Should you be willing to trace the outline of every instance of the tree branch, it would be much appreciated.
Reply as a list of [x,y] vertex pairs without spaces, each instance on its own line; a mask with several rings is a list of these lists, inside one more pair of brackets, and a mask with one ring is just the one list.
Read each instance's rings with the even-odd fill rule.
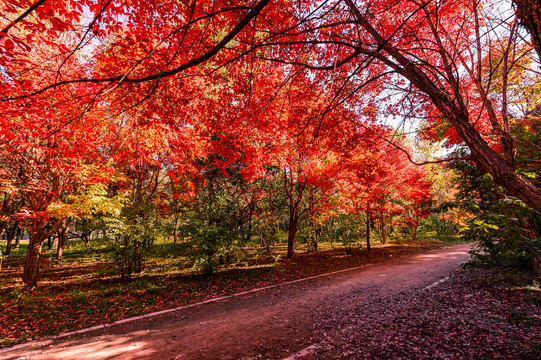
[[37,95],[53,88],[63,85],[87,83],[120,82],[137,84],[149,81],[161,79],[173,76],[187,69],[203,63],[209,60],[217,54],[246,27],[251,20],[271,1],[269,0],[261,0],[257,5],[249,9],[243,17],[225,37],[209,51],[197,58],[191,60],[175,68],[170,70],[139,78],[128,78],[125,74],[107,78],[68,80],[49,85],[33,93],[13,98],[4,99],[3,102],[18,99],[22,99]]
[[0,42],[6,37],[9,30],[15,25],[21,21],[31,13],[38,7],[47,1],[48,0],[38,0],[26,11],[13,21],[10,22],[5,28],[0,31]]

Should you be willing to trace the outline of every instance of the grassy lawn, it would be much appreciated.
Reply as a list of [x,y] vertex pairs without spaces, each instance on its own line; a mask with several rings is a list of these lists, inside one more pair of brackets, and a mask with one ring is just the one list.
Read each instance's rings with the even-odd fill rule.
[[[24,288],[20,279],[24,260],[25,244],[10,257],[4,259],[0,273],[0,296],[3,306],[0,316],[0,347],[6,347],[20,342],[109,322],[128,317],[197,302],[207,299],[332,271],[353,267],[373,262],[378,262],[446,245],[436,240],[425,240],[410,244],[375,244],[370,252],[363,249],[356,251],[351,255],[346,255],[343,247],[327,243],[319,243],[319,252],[307,253],[304,245],[298,246],[296,256],[290,261],[285,260],[286,244],[277,244],[270,255],[261,247],[246,247],[232,256],[230,264],[221,266],[214,275],[201,275],[193,267],[193,261],[187,257],[181,245],[174,246],[170,243],[155,243],[147,255],[143,270],[130,282],[120,280],[110,256],[110,244],[95,242],[89,247],[71,242],[66,249],[63,263],[55,264],[51,259],[51,266],[43,270],[38,287],[31,290]],[[43,253],[46,258],[54,259],[55,252],[54,248]]]

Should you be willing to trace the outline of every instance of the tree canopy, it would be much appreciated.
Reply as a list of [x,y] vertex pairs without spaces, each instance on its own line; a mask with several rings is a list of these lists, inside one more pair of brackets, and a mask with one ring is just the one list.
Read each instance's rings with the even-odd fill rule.
[[[403,195],[399,205],[409,212],[412,225],[423,212],[421,203],[429,201],[422,171],[404,160],[415,160],[404,140],[404,132],[415,127],[424,139],[445,140],[449,146],[464,145],[470,150],[463,156],[493,178],[511,196],[517,197],[536,211],[541,211],[541,188],[516,170],[516,133],[539,109],[540,6],[534,1],[458,0],[408,1],[367,0],[227,1],[89,1],[10,0],[0,2],[0,137],[0,182],[5,199],[17,198],[18,207],[2,207],[3,217],[30,220],[32,244],[27,259],[26,281],[32,282],[42,241],[59,228],[64,217],[77,215],[73,203],[98,184],[116,184],[121,173],[132,179],[137,192],[147,175],[156,182],[160,174],[148,175],[152,165],[177,179],[193,178],[183,184],[194,194],[195,183],[207,181],[201,163],[211,158],[215,168],[224,173],[235,170],[248,182],[265,176],[271,167],[281,168],[290,207],[290,225],[297,223],[299,214],[319,204],[341,202],[337,189],[349,190],[348,206],[357,206],[353,198],[381,197],[396,190]],[[299,209],[307,190],[313,203]],[[398,131],[390,125],[392,121],[411,124]],[[406,185],[413,183],[421,184],[417,190]],[[378,184],[375,192],[369,188],[373,182]]]

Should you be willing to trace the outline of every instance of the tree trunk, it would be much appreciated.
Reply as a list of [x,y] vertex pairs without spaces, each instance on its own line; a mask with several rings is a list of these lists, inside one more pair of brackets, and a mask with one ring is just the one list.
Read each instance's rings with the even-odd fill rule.
[[24,270],[22,279],[26,286],[31,288],[36,286],[39,274],[39,269],[42,246],[46,238],[40,238],[37,231],[32,230],[30,237],[29,244],[25,260]]
[[290,259],[293,257],[294,249],[295,236],[296,234],[299,217],[299,205],[301,201],[302,197],[302,187],[298,189],[297,198],[294,202],[292,196],[290,196],[289,217],[288,240],[288,245],[287,258]]
[[[5,220],[0,221],[0,237],[5,230],[6,233],[6,239],[8,238],[9,222],[9,214],[11,213],[12,195],[9,193],[5,193],[2,204],[0,207],[1,211],[0,214],[0,218],[4,218]],[[8,256],[11,249],[11,243],[7,240],[6,246],[6,250],[5,255]]]
[[5,256],[9,256],[11,252],[12,242],[13,239],[10,239],[9,235],[8,237],[8,232],[6,232],[6,246],[4,254]]
[[538,54],[541,59],[541,3],[537,0],[513,0],[516,5],[516,14],[520,20],[522,26],[524,26],[530,34],[532,38],[532,43]]
[[541,287],[541,258],[539,255],[535,254],[533,258],[533,265],[538,282],[540,289]]
[[[284,182],[286,193],[289,199],[289,220],[288,229],[288,245],[287,258],[289,259],[293,257],[294,249],[294,244],[295,236],[297,229],[298,220],[300,215],[299,212],[299,207],[303,197],[303,193],[307,184],[295,182],[293,177],[291,167],[289,170],[291,176],[287,177],[287,172],[288,171],[284,170]],[[296,196],[294,190],[296,187]]]
[[313,240],[312,238],[313,244],[313,251],[316,252],[318,251],[318,247],[319,235],[321,228],[318,226],[317,225],[314,229],[313,236]]
[[175,214],[174,228],[173,231],[174,246],[176,246],[178,241],[178,214]]
[[58,231],[57,251],[56,258],[57,261],[60,262],[62,261],[64,247],[67,239],[67,235],[69,230],[69,224],[67,219],[64,219]]
[[39,274],[40,261],[42,246],[49,236],[57,230],[61,223],[61,220],[57,220],[53,223],[49,223],[45,220],[38,218],[32,219],[32,228],[31,226],[29,245],[25,259],[25,263],[22,280],[25,285],[31,288],[36,286]]
[[367,247],[367,251],[369,251],[371,250],[370,237],[370,212],[368,209],[366,212],[366,237]]
[[5,255],[8,256],[10,255],[12,246],[13,238],[14,240],[17,231],[17,227],[18,223],[16,221],[15,223],[8,227],[6,231],[5,230],[6,236],[6,246]]
[[90,247],[90,237],[92,234],[92,232],[87,233],[86,230],[83,230],[80,237],[86,247]]
[[287,258],[290,259],[293,257],[294,251],[294,244],[295,236],[297,228],[297,220],[299,219],[293,218],[295,219],[290,219],[288,231],[288,243]]
[[23,237],[24,231],[22,228],[18,228],[16,232],[15,238],[15,242],[14,249],[17,250],[20,248],[20,242],[22,235]]

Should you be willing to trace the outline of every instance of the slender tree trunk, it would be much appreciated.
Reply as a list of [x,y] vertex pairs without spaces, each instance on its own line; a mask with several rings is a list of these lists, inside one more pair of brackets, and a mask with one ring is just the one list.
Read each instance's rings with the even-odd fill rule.
[[21,238],[24,234],[24,230],[22,228],[18,228],[16,232],[15,239],[14,249],[17,250],[20,248],[20,242]]
[[53,223],[48,224],[47,221],[37,218],[32,220],[32,228],[31,226],[29,245],[25,259],[25,263],[22,280],[25,285],[31,288],[35,286],[37,283],[39,272],[41,253],[43,244],[52,233],[57,230],[61,223],[61,220],[57,220]]
[[12,243],[17,231],[18,224],[19,223],[15,222],[10,226],[9,226],[5,232],[6,234],[6,244],[5,255],[8,256],[11,254]]
[[39,274],[39,269],[42,246],[46,238],[40,238],[38,231],[32,230],[30,237],[29,244],[25,260],[25,263],[22,281],[29,287],[34,287],[37,283],[38,278]]
[[367,209],[366,214],[367,219],[366,220],[366,234],[367,250],[369,251],[371,250],[370,237],[370,211],[371,210]]
[[[1,210],[0,215],[4,215],[2,217],[9,219],[9,213],[11,213],[12,195],[9,193],[5,193],[2,204],[0,207]],[[9,255],[11,250],[11,243],[8,239],[9,224],[9,220],[2,220],[0,223],[0,237],[5,230],[6,236],[6,241],[7,239],[5,255]]]
[[541,287],[541,258],[539,255],[535,254],[534,253],[533,261],[533,265],[538,282],[540,289]]
[[4,255],[7,256],[8,256],[11,254],[12,240],[14,239],[10,239],[8,232],[6,232],[6,246]]
[[178,241],[178,214],[175,215],[174,227],[173,232],[174,246],[176,246]]
[[62,261],[64,247],[67,239],[67,235],[69,230],[69,224],[67,219],[64,219],[58,231],[57,251],[56,258],[57,261],[60,262]]
[[320,231],[321,228],[317,226],[315,227],[314,227],[312,243],[313,241],[313,251],[316,252],[318,251],[318,239]]
[[[287,172],[288,171],[284,170],[284,180],[285,190],[287,195],[289,199],[289,208],[288,241],[288,245],[287,258],[289,259],[293,257],[295,236],[297,230],[297,226],[299,217],[299,207],[303,197],[303,193],[306,186],[306,184],[302,183],[296,183],[293,179],[292,171],[290,167],[289,172],[291,176],[287,177]],[[296,189],[296,196],[295,193],[295,187]]]
[[293,219],[290,217],[288,232],[288,243],[287,258],[290,259],[293,257],[294,251],[294,246],[295,236],[297,229],[297,218],[293,217]]

